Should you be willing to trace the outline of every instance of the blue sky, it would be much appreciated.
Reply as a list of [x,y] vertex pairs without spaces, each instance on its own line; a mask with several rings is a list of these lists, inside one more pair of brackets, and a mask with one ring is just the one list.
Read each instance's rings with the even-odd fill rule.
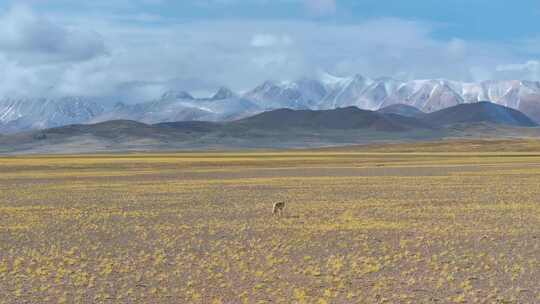
[[[86,4],[81,4],[82,1],[73,1],[35,0],[25,2],[43,12],[54,12],[77,15],[84,14],[81,10],[98,14],[102,12],[129,15],[149,14],[181,21],[219,19],[265,19],[272,20],[295,19],[314,20],[320,22],[347,23],[360,22],[367,19],[390,17],[428,22],[439,25],[436,35],[441,38],[459,37],[465,39],[472,39],[504,41],[538,35],[538,19],[540,15],[540,0],[523,0],[511,2],[503,0],[452,0],[448,1],[426,0],[405,1],[401,0],[339,0],[335,1],[269,0],[181,0],[131,1],[90,1]],[[332,8],[321,14],[309,14],[309,2],[334,3],[320,6],[324,12],[324,7]],[[3,5],[4,9],[22,1],[5,1]]]
[[465,81],[478,81],[490,79],[517,79],[540,80],[540,1],[466,0],[436,1],[432,0],[114,0],[75,1],[68,0],[7,0],[0,3],[0,77],[5,80],[0,85],[0,94],[15,94],[22,91],[34,94],[121,96],[136,99],[151,98],[170,88],[206,93],[221,85],[240,91],[248,89],[267,79],[290,80],[301,77],[312,77],[323,71],[338,75],[361,74],[372,77],[389,76],[403,79],[422,78],[446,78]]

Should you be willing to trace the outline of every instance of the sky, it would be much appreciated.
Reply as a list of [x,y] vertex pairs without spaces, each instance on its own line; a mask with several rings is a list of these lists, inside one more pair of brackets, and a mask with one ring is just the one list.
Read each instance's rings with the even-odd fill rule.
[[69,96],[115,97],[132,103],[153,99],[169,89],[190,91],[196,95],[208,94],[222,85],[240,92],[251,89],[266,80],[283,81],[315,76],[325,72],[338,76],[363,75],[369,77],[392,77],[403,80],[433,78],[443,78],[462,81],[476,81],[504,79],[540,80],[540,0],[534,0],[408,0],[102,0],[84,1],[62,0],[1,0],[0,8],[0,96]]

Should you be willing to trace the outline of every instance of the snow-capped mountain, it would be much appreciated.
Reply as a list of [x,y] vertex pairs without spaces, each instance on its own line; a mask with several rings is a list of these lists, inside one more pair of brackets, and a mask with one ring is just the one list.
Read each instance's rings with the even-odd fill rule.
[[385,99],[381,107],[383,107],[398,103],[410,105],[415,107],[425,112],[431,112],[464,103],[464,99],[458,91],[459,84],[443,80],[417,80],[404,83],[398,86],[396,91]]
[[295,81],[283,82],[267,81],[244,94],[238,94],[224,87],[208,98],[195,98],[189,92],[174,90],[165,92],[157,99],[137,104],[118,103],[112,107],[112,102],[79,97],[59,98],[8,98],[0,99],[0,133],[9,133],[32,129],[48,128],[70,124],[98,122],[109,120],[126,119],[149,123],[195,120],[203,121],[223,121],[239,119],[265,111],[282,108],[322,110],[355,106],[361,109],[376,110],[395,104],[409,105],[428,113],[464,103],[488,101],[521,111],[536,121],[540,123],[540,82],[511,80],[507,81],[487,81],[476,83],[459,82],[441,79],[434,79],[402,81],[390,78],[382,78],[372,79],[358,75],[347,77],[338,77],[323,73],[312,79],[305,78]]
[[540,82],[518,81],[514,80],[510,81],[486,81],[478,83],[467,83],[444,80],[418,80],[414,81],[404,82],[392,96],[385,100],[383,106],[398,103],[408,104],[417,108],[425,112],[432,112],[463,103],[469,103],[483,101],[490,101],[497,104],[519,110],[528,115],[535,120],[540,121]]
[[93,119],[92,122],[99,122],[116,119],[125,119],[134,120],[150,124],[163,122],[182,121],[223,121],[242,118],[262,111],[256,104],[244,98],[238,96],[230,90],[226,88],[221,88],[210,98],[194,98],[189,93],[180,91],[176,92],[167,92],[159,99],[152,101],[133,105],[129,105],[122,103],[117,103],[112,110]]
[[[375,110],[394,104],[404,104],[413,106],[424,112],[432,112],[460,104],[484,101],[488,101],[522,111],[536,121],[540,121],[540,82],[524,81],[486,81],[478,83],[472,83],[435,79],[404,81],[388,78],[369,79],[359,75],[351,77],[337,77],[322,73],[318,79],[310,80],[310,86],[302,86],[307,80],[300,82],[279,83],[267,82],[245,95],[246,99],[251,99],[266,109],[286,108],[299,109],[331,109],[350,106],[355,106],[362,109]],[[324,96],[317,100],[317,96]],[[321,88],[316,90],[312,88]]]
[[322,99],[329,93],[328,89],[321,81],[310,79],[302,79],[294,82],[284,82],[278,83],[270,81],[266,82],[244,95],[244,98],[252,101],[260,107],[265,110],[281,108],[300,109],[310,109],[317,108]]
[[39,129],[48,128],[78,123],[86,122],[104,113],[104,108],[99,102],[84,98],[78,97],[66,97],[57,99],[35,98],[8,98],[0,99],[0,132],[10,133],[33,129]]

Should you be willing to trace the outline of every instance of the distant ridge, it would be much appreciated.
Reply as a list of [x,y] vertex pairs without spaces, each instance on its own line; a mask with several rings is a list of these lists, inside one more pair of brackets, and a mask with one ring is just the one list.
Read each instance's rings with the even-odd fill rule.
[[439,126],[468,123],[489,123],[501,125],[505,125],[523,127],[534,127],[538,125],[524,114],[516,110],[489,102],[477,102],[479,103],[462,104],[425,115],[421,118],[428,123]]
[[377,112],[385,114],[395,114],[404,116],[409,117],[420,117],[426,114],[418,109],[416,107],[404,104],[393,104],[380,109]]
[[[264,112],[250,117],[228,122],[183,121],[149,124],[128,120],[114,120],[88,125],[79,124],[43,130],[0,136],[0,153],[64,153],[110,151],[190,149],[318,147],[332,145],[362,144],[383,141],[412,141],[440,139],[450,137],[458,138],[511,137],[521,136],[540,137],[540,128],[536,128],[536,123],[519,111],[487,102],[463,104],[432,113],[422,113],[417,117],[410,117],[392,113],[380,113],[389,110],[377,111],[362,110],[355,107],[347,107],[330,110],[301,110],[281,109]],[[410,107],[394,106],[390,110],[418,113]]]
[[360,75],[348,77],[337,77],[323,73],[313,78],[304,78],[294,81],[266,81],[253,89],[242,93],[235,92],[225,87],[220,88],[212,95],[202,98],[180,89],[170,88],[159,96],[133,104],[130,100],[119,100],[115,97],[96,97],[72,96],[47,98],[12,96],[0,97],[0,133],[9,134],[30,130],[44,129],[72,124],[86,124],[112,120],[133,120],[151,124],[173,121],[203,121],[224,122],[236,120],[267,111],[285,108],[296,110],[329,110],[354,106],[364,110],[378,111],[382,114],[395,114],[412,117],[417,117],[411,106],[427,114],[458,105],[487,101],[520,111],[536,122],[540,124],[540,82],[519,80],[484,81],[476,83],[472,83],[442,79],[402,80],[385,77],[371,79]]
[[372,111],[362,110],[355,107],[348,107],[331,110],[299,110],[281,109],[267,112],[234,122],[237,124],[249,125],[256,128],[275,129],[301,128],[310,129],[368,129],[377,131],[396,132],[405,131],[415,129],[429,129],[432,127],[421,121],[398,115],[390,114],[384,114]]

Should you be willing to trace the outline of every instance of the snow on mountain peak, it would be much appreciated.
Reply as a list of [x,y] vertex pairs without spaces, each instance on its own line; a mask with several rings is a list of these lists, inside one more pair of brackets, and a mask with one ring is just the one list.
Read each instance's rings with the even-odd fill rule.
[[350,83],[353,79],[355,77],[341,77],[335,76],[325,72],[319,72],[317,77],[320,82],[329,87],[342,86],[347,83]]
[[37,128],[47,128],[85,122],[90,120],[100,115],[104,112],[104,107],[97,102],[90,99],[79,97],[66,97],[57,99],[47,98],[8,98],[0,99],[0,132],[15,132]]
[[400,104],[412,106],[426,112],[436,111],[458,104],[488,101],[519,110],[540,122],[540,82],[511,80],[506,81],[461,82],[442,79],[427,79],[402,81],[387,77],[371,79],[360,75],[341,77],[321,72],[314,78],[304,78],[294,81],[275,82],[267,81],[240,96],[225,88],[220,88],[212,97],[204,99],[195,98],[187,92],[171,90],[164,93],[160,99],[137,104],[114,104],[112,100],[102,103],[83,97],[49,98],[22,98],[14,97],[0,99],[0,133],[15,132],[36,128],[45,128],[77,123],[84,123],[116,119],[128,119],[151,123],[167,121],[196,120],[220,121],[240,118],[267,110],[282,108],[319,110],[353,106],[363,109],[376,110],[389,105]]

